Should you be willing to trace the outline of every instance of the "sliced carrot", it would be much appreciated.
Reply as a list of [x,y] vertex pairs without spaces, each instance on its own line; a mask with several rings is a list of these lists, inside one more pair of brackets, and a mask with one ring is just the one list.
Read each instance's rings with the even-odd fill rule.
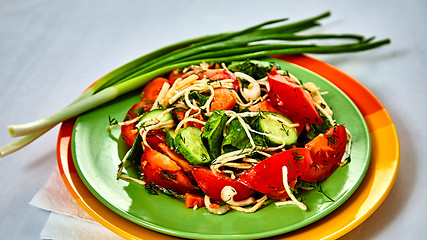
[[147,84],[143,89],[140,96],[141,96],[141,100],[145,101],[149,101],[154,102],[157,98],[161,89],[163,86],[165,82],[169,82],[169,80],[165,78],[161,77],[157,77],[159,78],[156,78]]
[[204,204],[204,200],[203,196],[197,195],[198,194],[188,193],[189,192],[185,193],[185,206],[188,208],[193,208],[197,206],[198,208],[206,206]]
[[214,96],[210,107],[211,111],[216,110],[229,110],[233,109],[233,108],[236,103],[236,101],[233,95],[232,91],[226,88],[216,88],[214,91]]
[[210,208],[214,209],[218,209],[221,207],[219,205],[215,203],[211,203],[209,206]]

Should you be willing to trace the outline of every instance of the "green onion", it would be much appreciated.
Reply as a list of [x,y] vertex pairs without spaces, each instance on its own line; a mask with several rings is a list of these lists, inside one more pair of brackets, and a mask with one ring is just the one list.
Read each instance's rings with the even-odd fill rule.
[[[175,69],[204,62],[229,62],[238,60],[255,59],[276,55],[311,53],[318,53],[327,54],[362,51],[378,47],[390,43],[389,39],[374,41],[374,38],[367,38],[363,36],[354,34],[318,34],[304,35],[300,32],[320,25],[319,20],[330,16],[330,12],[326,12],[317,16],[292,23],[288,23],[276,26],[271,26],[288,20],[280,19],[268,21],[242,30],[233,32],[216,34],[190,39],[164,47],[140,57],[112,71],[101,78],[70,104],[56,113],[36,121],[24,124],[7,126],[12,137],[23,137],[5,146],[0,147],[0,158],[10,154],[29,144],[59,123],[83,113],[112,100],[119,96],[142,87],[157,76],[166,74]],[[328,44],[318,44],[323,40],[331,40],[330,39],[350,41],[350,43]],[[305,42],[314,40],[317,42]]]
[[[319,26],[320,24],[316,22],[316,21],[329,16],[331,14],[327,12],[315,17],[293,23],[275,27],[263,29],[259,29],[261,27],[264,26],[282,21],[286,21],[288,19],[283,19],[268,21],[247,29],[232,33],[224,33],[215,35],[211,35],[207,37],[203,38],[198,38],[194,43],[190,44],[184,49],[173,51],[167,52],[163,54],[155,54],[159,56],[156,60],[152,62],[148,61],[144,64],[143,64],[110,80],[109,83],[105,84],[101,89],[111,86],[119,82],[122,82],[146,72],[147,71],[140,71],[142,70],[151,64],[156,63],[165,59],[172,56],[172,59],[168,58],[172,61],[179,59],[178,55],[184,51],[188,52],[197,47],[200,51],[206,45],[222,41],[229,39],[233,37],[238,37],[242,38],[246,34],[247,37],[254,36],[262,36],[271,35],[279,33],[285,34],[286,33],[293,33],[299,31],[305,30],[312,27]],[[257,32],[252,30],[258,29]]]

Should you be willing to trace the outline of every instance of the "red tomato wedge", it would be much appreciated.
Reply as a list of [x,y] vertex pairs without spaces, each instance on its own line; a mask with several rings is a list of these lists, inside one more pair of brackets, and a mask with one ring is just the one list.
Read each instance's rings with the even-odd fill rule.
[[[178,109],[180,110],[175,111],[174,113],[176,117],[179,121],[182,121],[185,117],[186,110]],[[197,122],[193,122],[189,121],[191,122],[187,122],[185,126],[190,127],[194,127],[198,128],[202,130],[204,126],[204,125]],[[197,120],[205,121],[202,116],[201,114],[197,114],[194,118],[199,119]],[[196,113],[195,109],[194,111],[193,109],[190,114],[192,114]]]
[[199,186],[205,194],[207,194],[209,197],[217,202],[224,202],[221,198],[221,193],[222,189],[226,186],[231,186],[236,190],[237,194],[232,198],[236,201],[243,200],[247,198],[253,194],[253,190],[244,185],[236,180],[229,177],[223,174],[218,173],[206,168],[200,167],[195,167],[192,171],[194,177]]
[[[203,72],[204,72],[201,66],[194,66],[193,68],[185,72],[181,72],[180,69],[174,69],[171,73],[168,78],[171,85],[179,78],[184,79],[194,74],[199,74]],[[203,78],[203,76],[199,75],[198,75],[199,79]]]
[[206,78],[213,80],[217,80],[230,79],[236,80],[236,78],[231,72],[226,69],[207,69],[209,70],[202,71],[198,73],[199,79]]
[[278,113],[283,114],[283,113],[281,110],[274,106],[270,99],[266,99],[256,104],[252,105],[247,109],[250,111],[255,112],[262,111],[266,111]]
[[169,74],[168,79],[170,85],[172,86],[173,84],[176,80],[176,79],[180,78],[183,74],[181,71],[180,73],[180,69],[176,68],[178,69],[175,69]]
[[150,131],[146,138],[148,143],[151,147],[153,149],[158,152],[166,155],[172,160],[185,172],[190,172],[193,167],[183,156],[177,153],[170,149],[168,145],[164,142],[166,137],[164,132],[160,130],[153,130],[155,131]]
[[[138,117],[138,112],[146,113],[150,108],[151,110],[152,103],[150,102],[142,101],[133,105],[129,110],[126,115],[124,120],[122,121],[127,121],[132,119],[136,117]],[[121,132],[122,136],[127,144],[130,146],[132,146],[137,136],[137,131],[135,127],[136,123],[135,123],[127,125],[123,125],[121,128]]]
[[148,83],[147,84],[143,89],[141,93],[141,100],[145,101],[149,101],[154,102],[157,98],[161,89],[166,81],[167,83],[168,81],[168,79],[162,77],[158,77]]
[[195,189],[196,187],[192,185],[190,181],[186,175],[181,171],[172,171],[162,170],[161,168],[157,168],[148,163],[142,166],[142,170],[146,178],[152,183],[160,187],[167,189],[172,190],[180,194],[184,194],[189,191]]
[[180,171],[181,168],[172,160],[167,156],[149,147],[146,147],[141,159],[142,171],[147,179],[154,184],[161,187],[175,191],[179,194],[183,194],[191,190],[196,188],[182,171]]
[[270,87],[268,94],[270,98],[274,105],[284,112],[291,120],[294,119],[299,123],[304,123],[321,124],[323,121],[316,109],[314,105],[313,100],[309,92],[299,85],[293,82],[289,77],[278,74],[275,68],[268,74],[268,80]]
[[290,186],[295,185],[294,181],[306,171],[312,163],[311,155],[309,150],[305,148],[296,148],[288,150],[276,154],[262,161],[247,171],[237,179],[238,181],[259,192],[266,194],[270,197],[276,199],[283,199],[288,197],[283,185],[283,180],[282,167],[286,165],[288,173],[287,178],[288,183],[294,183]]
[[346,128],[342,125],[338,125],[328,130],[325,134],[319,135],[304,146],[311,152],[313,163],[305,173],[301,176],[301,180],[312,182],[318,182],[327,179],[338,167],[345,152],[347,141],[347,137]]
[[181,170],[181,169],[176,162],[169,158],[168,156],[161,153],[147,146],[146,145],[144,154],[143,154],[141,159],[142,161],[146,161],[155,168],[159,168],[163,170],[172,171],[176,171]]
[[147,142],[150,146],[150,147],[159,152],[164,153],[165,153],[161,147],[159,145],[166,142],[165,141],[166,136],[165,133],[161,130],[152,130],[147,133],[146,138]]
[[158,147],[162,150],[163,154],[164,153],[170,158],[178,164],[178,165],[184,172],[189,173],[192,169],[194,166],[189,163],[183,156],[177,153],[170,149],[170,148],[167,144],[163,143],[159,143]]
[[[284,188],[279,188],[271,191],[265,194],[270,198],[275,199],[285,199],[289,198],[289,196],[285,188],[283,187]],[[295,188],[294,187],[296,184],[297,180],[296,179],[288,183],[291,188]]]
[[237,89],[238,85],[236,77],[229,70],[225,69],[211,69],[203,70],[201,67],[197,66],[192,69],[184,73],[182,71],[181,73],[179,69],[174,69],[171,73],[168,78],[169,82],[171,85],[177,80],[175,79],[181,78],[183,79],[189,76],[194,74],[198,75],[198,79],[209,78],[207,79],[216,80],[230,79],[234,80],[234,88]]

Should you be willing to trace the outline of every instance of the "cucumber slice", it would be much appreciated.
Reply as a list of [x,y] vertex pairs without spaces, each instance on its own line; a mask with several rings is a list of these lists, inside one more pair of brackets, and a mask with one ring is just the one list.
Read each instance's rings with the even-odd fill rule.
[[175,129],[168,129],[170,130],[166,131],[165,143],[168,145],[170,149],[174,150],[175,148],[175,137],[176,139]]
[[202,141],[202,132],[200,129],[193,127],[188,127],[180,130],[177,134],[174,142],[175,142],[176,151],[184,156],[191,164],[196,165],[202,165],[210,162],[211,159],[207,150]]
[[[152,118],[156,118],[160,116],[164,111],[163,109],[154,109],[156,110],[151,110],[143,114],[139,121],[140,122],[145,119]],[[171,113],[170,112],[166,114],[165,115],[160,121],[161,122],[165,122],[169,120],[173,120],[173,117]]]
[[272,137],[266,136],[266,139],[269,145],[277,146],[283,144],[284,141],[287,147],[288,146],[293,144],[297,142],[298,134],[296,128],[291,128],[287,126],[294,124],[293,122],[283,115],[278,113],[268,112],[262,112],[262,113],[258,121],[258,125],[259,131],[275,136],[276,137]]

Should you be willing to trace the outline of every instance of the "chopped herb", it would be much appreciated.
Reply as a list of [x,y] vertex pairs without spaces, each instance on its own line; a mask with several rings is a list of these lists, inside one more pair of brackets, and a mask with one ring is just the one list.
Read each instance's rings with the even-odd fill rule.
[[202,106],[205,105],[205,104],[209,98],[208,92],[191,91],[189,94],[189,99],[193,99],[197,102]]
[[329,134],[324,136],[327,138],[328,142],[328,146],[332,146],[331,145],[335,147],[337,147],[337,140],[338,136],[333,134]]
[[293,169],[293,167],[290,161],[288,161],[289,165],[291,169],[292,171]]
[[320,104],[321,108],[325,109],[326,107],[327,106],[323,103]]
[[330,201],[335,202],[335,200],[328,196],[323,190],[321,185],[318,185],[317,190],[318,192],[322,193],[325,197],[329,199]]
[[158,192],[155,190],[158,190],[157,186],[154,185],[154,184],[147,180],[147,185],[146,183],[145,188],[150,194],[154,195],[158,195]]
[[176,180],[177,176],[178,175],[172,174],[167,171],[162,170],[160,173],[160,178],[164,180],[171,181],[172,181]]
[[111,118],[111,116],[108,116],[109,120],[109,125],[114,125],[118,123],[118,120],[114,118]]
[[292,153],[293,160],[296,162],[297,162],[303,159],[305,157],[303,156],[297,152],[299,151],[298,150],[294,150]]

